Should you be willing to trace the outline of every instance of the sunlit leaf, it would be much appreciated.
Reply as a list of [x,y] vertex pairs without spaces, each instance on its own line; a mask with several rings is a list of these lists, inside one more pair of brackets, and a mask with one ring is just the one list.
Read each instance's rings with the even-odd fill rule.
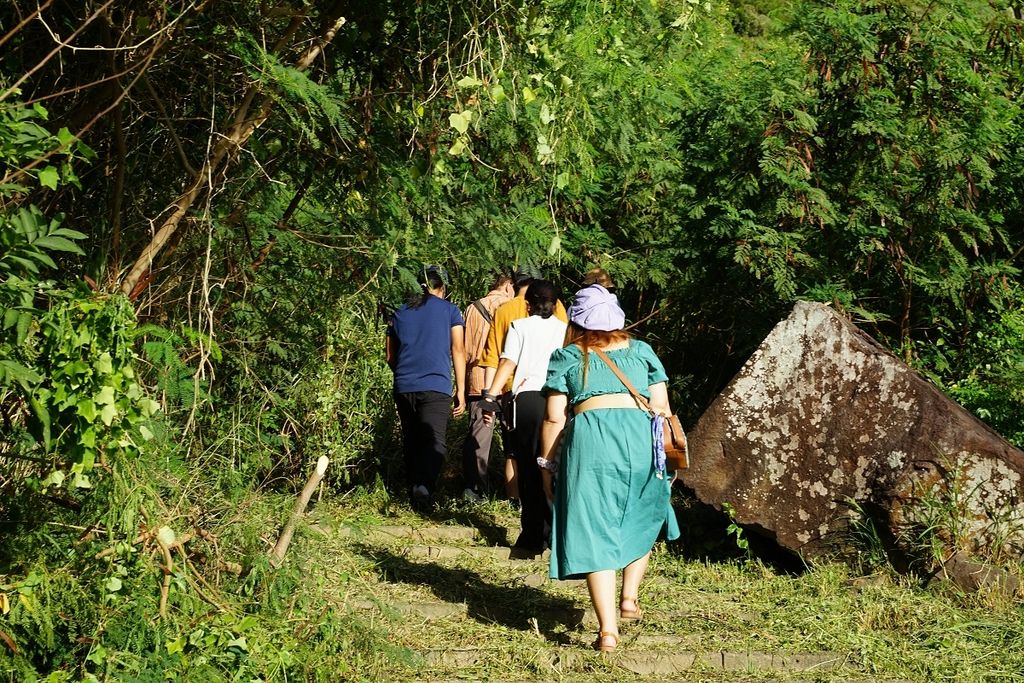
[[56,190],[59,182],[59,173],[57,169],[52,166],[46,166],[38,173],[38,178],[41,185],[52,190]]
[[111,404],[107,404],[102,409],[100,413],[100,418],[106,426],[110,426],[117,415],[117,410],[115,406]]
[[157,532],[157,539],[163,546],[170,546],[174,544],[176,540],[175,532],[169,526],[161,526]]

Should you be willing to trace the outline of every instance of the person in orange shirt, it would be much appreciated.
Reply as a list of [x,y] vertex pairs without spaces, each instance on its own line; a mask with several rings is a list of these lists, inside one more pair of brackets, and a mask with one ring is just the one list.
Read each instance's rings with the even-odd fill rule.
[[[507,334],[512,322],[529,316],[525,296],[530,283],[534,280],[542,277],[538,269],[531,266],[525,266],[513,271],[512,278],[515,288],[515,297],[501,305],[495,310],[483,352],[477,365],[485,370],[484,388],[490,387],[495,377]],[[517,499],[517,486],[516,461],[515,457],[506,457],[506,483],[510,498]],[[501,397],[495,397],[486,392],[481,395],[485,398],[489,397],[504,403],[511,400],[512,378],[506,384]],[[556,301],[553,315],[563,322],[567,322],[566,311],[561,301]],[[509,429],[514,425],[503,425],[503,434],[507,437]],[[511,455],[506,448],[507,456]]]
[[[465,348],[467,364],[466,374],[469,421],[468,431],[462,446],[462,469],[465,488],[463,495],[466,500],[477,501],[484,495],[494,424],[485,422],[478,404],[485,386],[485,369],[478,364],[483,353],[495,311],[502,304],[510,300],[515,293],[512,276],[505,274],[497,277],[487,295],[473,302],[465,311]],[[510,459],[506,464],[506,489],[510,483]],[[510,497],[515,492],[506,490]]]

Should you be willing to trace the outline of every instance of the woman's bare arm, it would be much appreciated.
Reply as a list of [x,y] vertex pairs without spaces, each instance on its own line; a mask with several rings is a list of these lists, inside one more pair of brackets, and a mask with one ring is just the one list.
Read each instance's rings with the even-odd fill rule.
[[666,382],[658,382],[660,383],[649,385],[650,396],[649,403],[654,412],[663,415],[671,415]]
[[[568,401],[566,394],[551,392],[547,397],[545,415],[541,428],[540,451],[542,459],[550,463],[557,463],[560,438],[565,427]],[[542,467],[542,483],[545,494],[549,502],[553,500],[553,476],[554,468]]]

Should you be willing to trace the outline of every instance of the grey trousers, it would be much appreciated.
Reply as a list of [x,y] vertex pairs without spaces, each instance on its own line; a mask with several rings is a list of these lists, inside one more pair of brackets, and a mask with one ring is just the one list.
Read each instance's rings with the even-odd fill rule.
[[496,420],[489,425],[483,421],[483,412],[480,408],[480,396],[467,397],[469,417],[469,427],[462,448],[462,468],[465,487],[470,488],[479,493],[485,493],[491,444]]

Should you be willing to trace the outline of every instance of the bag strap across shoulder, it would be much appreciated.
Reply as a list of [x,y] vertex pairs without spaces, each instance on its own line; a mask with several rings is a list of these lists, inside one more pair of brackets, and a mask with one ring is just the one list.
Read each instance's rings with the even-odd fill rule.
[[607,355],[604,351],[595,348],[591,350],[599,356],[625,386],[634,399],[643,409],[653,416],[655,414],[647,399],[641,394],[638,391],[621,370]]
[[472,305],[477,309],[484,319],[489,325],[493,323],[493,319],[491,314],[482,303],[480,300],[475,300]]

